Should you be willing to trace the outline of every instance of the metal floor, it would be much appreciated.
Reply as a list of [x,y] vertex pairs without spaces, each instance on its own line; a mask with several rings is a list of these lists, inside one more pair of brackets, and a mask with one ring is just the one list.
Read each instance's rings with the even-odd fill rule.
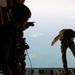
[[[31,68],[33,69],[29,68],[26,68],[26,75],[63,75],[64,73],[64,69],[62,68]],[[75,75],[75,68],[69,68],[69,74],[67,75]]]

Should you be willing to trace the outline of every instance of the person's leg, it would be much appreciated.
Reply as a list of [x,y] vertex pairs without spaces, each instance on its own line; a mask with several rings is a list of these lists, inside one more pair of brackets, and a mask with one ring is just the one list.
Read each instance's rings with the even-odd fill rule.
[[1,65],[1,69],[4,74],[7,75],[13,75],[8,64],[5,62],[4,61]]
[[66,54],[67,46],[63,45],[61,45],[61,49],[62,57],[62,61],[65,72],[65,74],[68,74],[68,68],[67,63]]
[[68,47],[71,49],[71,50],[75,58],[75,45],[72,45]]

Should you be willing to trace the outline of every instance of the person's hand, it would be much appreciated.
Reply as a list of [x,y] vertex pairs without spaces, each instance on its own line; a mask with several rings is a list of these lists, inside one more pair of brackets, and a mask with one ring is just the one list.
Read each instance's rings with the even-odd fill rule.
[[27,22],[26,25],[30,26],[34,26],[34,23],[36,22]]
[[33,27],[35,22],[28,22],[24,25],[23,30],[24,30],[28,29],[31,25]]
[[51,45],[52,47],[54,44],[54,42],[52,42]]

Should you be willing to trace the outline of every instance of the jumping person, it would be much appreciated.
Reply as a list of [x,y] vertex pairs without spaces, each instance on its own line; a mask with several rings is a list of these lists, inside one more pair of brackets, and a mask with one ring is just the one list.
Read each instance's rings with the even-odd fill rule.
[[68,68],[66,56],[66,52],[67,48],[70,48],[75,58],[75,48],[74,41],[73,41],[75,37],[75,31],[71,29],[62,29],[59,33],[54,39],[51,44],[52,47],[59,39],[61,42],[61,48],[62,58],[63,66],[65,71],[65,75],[69,74],[68,73]]

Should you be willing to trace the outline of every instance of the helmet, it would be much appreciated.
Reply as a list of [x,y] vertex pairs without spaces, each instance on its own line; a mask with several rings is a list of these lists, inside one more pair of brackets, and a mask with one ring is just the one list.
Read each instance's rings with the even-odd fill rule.
[[31,15],[31,11],[30,10],[26,5],[22,4],[17,4],[15,5],[11,8],[11,10],[12,20],[17,21],[21,21],[19,20],[26,18],[24,19],[28,19]]

